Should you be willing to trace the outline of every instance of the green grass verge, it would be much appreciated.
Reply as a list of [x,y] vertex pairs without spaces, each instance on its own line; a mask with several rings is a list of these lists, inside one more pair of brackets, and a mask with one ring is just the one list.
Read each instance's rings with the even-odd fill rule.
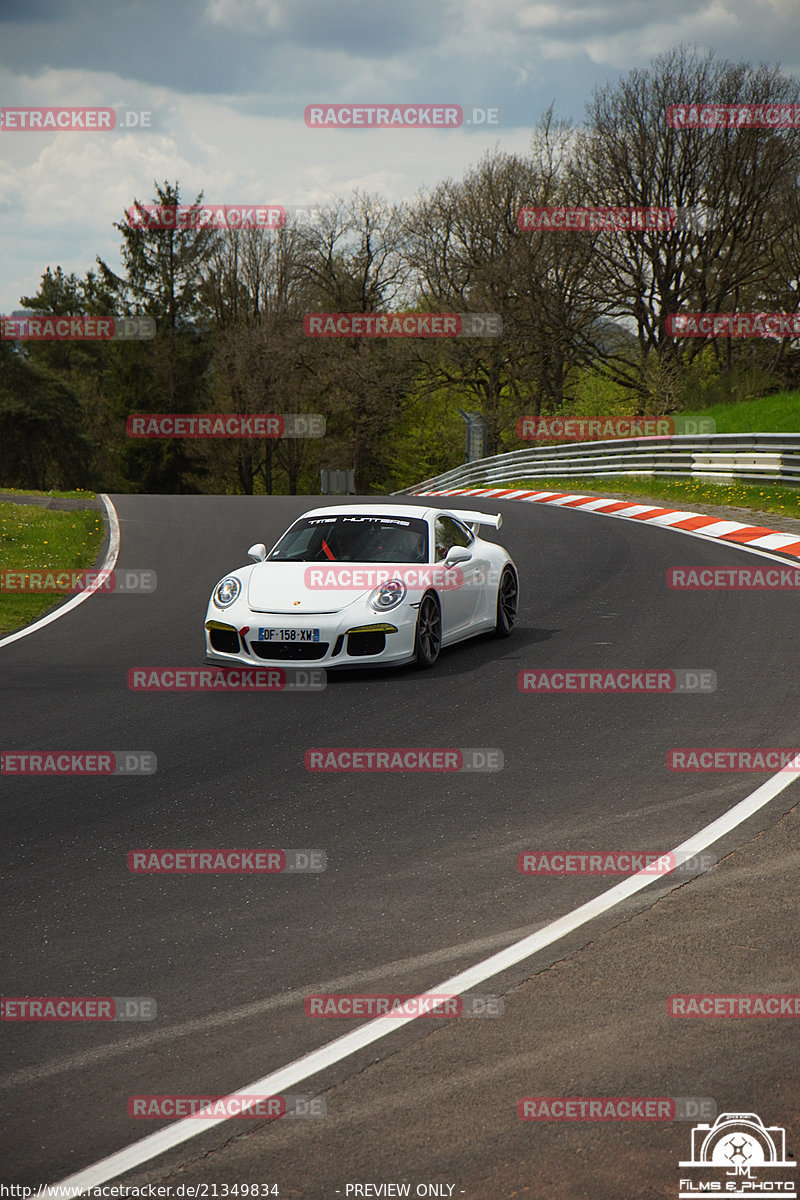
[[761,398],[741,401],[733,404],[712,406],[695,411],[682,412],[679,416],[711,418],[715,421],[717,433],[776,432],[800,432],[800,392],[783,392]]
[[[800,433],[800,391],[785,391],[756,398],[695,408],[689,407],[668,415],[681,418],[713,418],[717,434],[762,432],[771,433]],[[637,400],[632,396],[598,396],[578,398],[573,401],[566,400],[558,413],[547,413],[542,415],[565,417],[584,417],[633,416],[637,411]]]
[[46,492],[33,490],[27,490],[11,488],[0,486],[0,494],[27,497],[29,496],[36,497],[69,498],[82,498],[88,501],[96,499],[96,494],[92,492],[88,492],[81,489],[66,491],[51,490]]
[[[18,571],[28,569],[84,569],[93,567],[102,543],[104,525],[102,511],[84,509],[64,511],[0,501],[0,563],[3,569]],[[64,599],[62,594],[29,594],[10,592],[0,587],[0,635],[7,634],[32,622]]]
[[800,487],[734,483],[730,484],[712,483],[704,481],[615,476],[603,478],[589,477],[553,477],[545,479],[525,479],[501,485],[513,488],[560,491],[580,493],[591,492],[603,495],[618,493],[638,499],[675,501],[681,506],[690,507],[697,504],[742,508],[800,518]]

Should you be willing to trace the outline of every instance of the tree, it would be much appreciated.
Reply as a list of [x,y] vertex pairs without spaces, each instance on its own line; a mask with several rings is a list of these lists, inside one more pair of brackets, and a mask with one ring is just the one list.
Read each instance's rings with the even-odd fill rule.
[[[681,311],[717,312],[746,309],[757,297],[776,291],[776,245],[785,245],[794,219],[792,209],[779,210],[775,197],[784,196],[800,172],[800,131],[793,129],[676,129],[667,125],[667,107],[696,101],[722,104],[797,103],[800,93],[797,81],[784,76],[777,67],[737,64],[681,46],[655,59],[647,69],[633,71],[618,82],[596,92],[588,110],[588,124],[577,143],[572,187],[591,205],[659,206],[711,215],[710,227],[704,234],[685,224],[670,231],[612,232],[597,235],[597,265],[615,316],[636,329],[638,357],[596,350],[612,376],[647,398],[649,374],[669,374],[670,364],[692,359],[705,345],[701,338],[678,344],[666,331],[666,315]],[[750,354],[753,349],[729,343],[725,350],[729,367],[735,354]],[[649,362],[654,355],[659,369]]]
[[82,488],[91,487],[91,448],[82,434],[80,405],[74,393],[46,369],[31,365],[22,354],[7,342],[0,340],[0,478],[6,487],[25,488],[36,490]]
[[[389,467],[389,437],[402,412],[402,399],[412,385],[415,373],[412,344],[403,338],[306,338],[300,366],[307,377],[305,387],[315,409],[328,416],[327,465],[355,469],[357,490],[380,489]],[[403,301],[408,269],[405,254],[405,235],[401,211],[378,197],[356,192],[350,201],[336,203],[304,230],[306,286],[303,298],[306,312],[368,313],[389,311]]]
[[[259,413],[307,411],[302,391],[302,373],[297,363],[301,356],[303,303],[300,294],[305,282],[302,236],[295,223],[278,230],[232,231],[218,241],[203,283],[203,294],[212,311],[212,364],[214,404],[224,411]],[[217,477],[234,478],[242,493],[253,494],[259,481],[267,494],[273,491],[275,470],[284,470],[290,494],[296,491],[301,472],[313,453],[302,439],[281,441],[238,438],[231,442],[211,443]]]
[[[121,250],[123,272],[117,275],[99,256],[100,283],[113,301],[117,315],[149,315],[157,326],[154,340],[123,344],[118,347],[113,409],[118,428],[124,429],[124,419],[133,412],[187,413],[203,409],[207,392],[210,312],[202,294],[203,274],[219,237],[210,227],[153,229],[145,224],[145,206],[136,199],[132,207],[139,219],[115,223],[123,239]],[[185,442],[172,441],[123,442],[119,457],[120,469],[134,486],[144,485],[144,490],[171,492],[185,490],[190,474],[202,471]],[[169,208],[180,205],[179,183],[155,185],[157,206]],[[202,192],[193,203],[194,209],[201,204]]]
[[487,419],[488,453],[496,453],[519,412],[560,406],[567,371],[583,355],[582,330],[597,318],[597,299],[588,268],[592,249],[582,240],[520,231],[517,214],[523,206],[559,203],[563,192],[563,160],[568,147],[569,127],[552,128],[552,114],[547,113],[534,140],[536,154],[528,157],[495,152],[488,155],[460,181],[445,181],[421,199],[410,213],[410,258],[424,306],[447,311],[499,313],[504,324],[501,337],[455,340],[425,356],[433,389],[445,383],[472,397]]

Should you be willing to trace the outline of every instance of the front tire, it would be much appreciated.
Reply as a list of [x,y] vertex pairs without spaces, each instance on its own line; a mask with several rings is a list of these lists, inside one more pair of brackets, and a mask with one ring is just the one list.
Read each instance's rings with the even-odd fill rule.
[[511,567],[507,565],[503,570],[498,588],[496,614],[496,623],[494,631],[494,635],[499,638],[507,638],[511,634],[516,620],[518,608],[518,587],[515,573]]
[[418,669],[428,669],[434,666],[440,654],[442,633],[441,618],[441,610],[437,597],[431,592],[423,597],[419,607],[414,646],[414,666]]

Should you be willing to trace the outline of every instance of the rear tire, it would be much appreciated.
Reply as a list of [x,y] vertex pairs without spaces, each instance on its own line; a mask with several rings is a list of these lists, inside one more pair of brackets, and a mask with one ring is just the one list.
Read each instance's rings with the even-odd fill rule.
[[508,638],[511,634],[516,620],[518,608],[518,588],[516,574],[508,564],[503,570],[498,588],[496,614],[496,623],[494,631],[494,635],[499,638]]
[[420,602],[414,642],[414,666],[418,669],[428,669],[434,666],[439,656],[441,645],[441,610],[437,597],[432,593],[427,593]]

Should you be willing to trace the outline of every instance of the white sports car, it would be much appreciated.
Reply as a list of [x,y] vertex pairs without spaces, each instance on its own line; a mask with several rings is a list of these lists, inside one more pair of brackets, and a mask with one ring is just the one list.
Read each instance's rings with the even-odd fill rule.
[[487,631],[506,638],[512,631],[518,608],[518,575],[513,561],[502,547],[477,536],[481,524],[500,529],[502,515],[395,505],[370,506],[364,503],[314,509],[300,516],[268,553],[263,543],[252,546],[247,554],[255,562],[227,574],[213,589],[205,620],[207,660],[220,664],[316,664],[326,668],[414,663],[421,668],[433,667],[441,648]]

